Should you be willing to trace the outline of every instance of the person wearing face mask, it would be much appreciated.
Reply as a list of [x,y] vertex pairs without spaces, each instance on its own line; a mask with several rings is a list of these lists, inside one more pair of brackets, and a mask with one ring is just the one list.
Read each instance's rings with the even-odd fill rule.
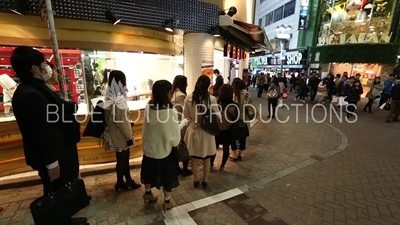
[[[41,179],[45,195],[63,188],[65,184],[77,178],[79,173],[78,153],[76,148],[70,148],[71,134],[66,135],[66,119],[63,115],[72,115],[73,111],[69,110],[65,107],[64,112],[60,112],[63,107],[64,101],[53,91],[46,84],[52,77],[53,71],[46,61],[42,53],[30,47],[21,46],[14,49],[10,60],[17,77],[20,79],[21,83],[17,88],[12,99],[12,104],[15,117],[21,133],[24,149],[24,153],[27,165],[31,166],[33,170],[36,170]],[[69,219],[66,221],[55,221],[54,225],[88,225],[87,218],[79,218]]]

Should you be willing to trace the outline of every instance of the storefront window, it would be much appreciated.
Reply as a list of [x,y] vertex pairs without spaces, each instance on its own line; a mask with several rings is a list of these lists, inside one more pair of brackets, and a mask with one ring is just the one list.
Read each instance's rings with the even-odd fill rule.
[[276,22],[282,19],[283,17],[283,7],[284,6],[280,7],[274,11],[274,22]]
[[370,1],[351,0],[345,1],[322,0],[321,4],[321,24],[318,41],[318,45],[358,43],[388,43],[390,40],[390,29],[392,21],[392,16],[394,12],[397,0],[387,1],[380,0]]
[[90,100],[100,97],[104,92],[104,87],[107,82],[109,73],[113,70],[120,70],[125,73],[127,80],[128,97],[132,100],[142,100],[147,98],[151,93],[152,84],[156,81],[162,79],[172,81],[175,76],[183,73],[183,62],[182,57],[178,56],[177,57],[155,54],[134,53],[122,52],[100,51],[82,51],[82,55],[85,71],[86,87],[89,104],[93,104]]

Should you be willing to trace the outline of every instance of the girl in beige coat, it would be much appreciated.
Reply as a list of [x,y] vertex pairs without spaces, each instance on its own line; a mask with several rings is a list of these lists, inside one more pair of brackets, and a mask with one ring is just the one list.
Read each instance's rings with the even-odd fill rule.
[[[207,188],[207,183],[210,170],[210,158],[216,154],[215,143],[215,137],[201,129],[199,123],[197,123],[201,117],[200,114],[205,108],[198,106],[202,104],[210,108],[214,112],[220,113],[217,104],[216,98],[208,93],[208,89],[210,85],[210,80],[207,76],[203,75],[198,78],[196,83],[194,92],[186,97],[183,112],[184,117],[190,121],[185,134],[184,140],[187,145],[191,160],[192,170],[194,178],[194,187],[197,188],[200,183],[198,173],[198,164],[200,160],[203,161],[203,173],[204,175],[202,183],[203,188]],[[218,113],[216,117],[221,118]]]

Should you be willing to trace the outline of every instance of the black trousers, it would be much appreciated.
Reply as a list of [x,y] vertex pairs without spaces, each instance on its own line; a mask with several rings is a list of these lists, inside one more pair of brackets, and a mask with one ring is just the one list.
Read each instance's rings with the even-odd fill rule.
[[275,115],[276,109],[278,102],[278,98],[270,98],[272,99],[268,99],[268,108],[269,116],[274,117]]
[[[246,150],[246,139],[241,139],[243,140],[239,140],[239,150],[244,151],[242,150]],[[235,139],[230,145],[231,145],[231,149],[234,151],[237,150],[237,144]]]
[[264,85],[257,85],[258,91],[257,96],[260,97],[261,97],[264,89]]
[[389,94],[383,93],[381,93],[379,105],[380,106],[388,101],[389,97]]
[[[225,167],[225,165],[228,160],[229,156],[229,152],[231,143],[230,142],[220,143],[221,142],[217,141],[218,138],[216,138],[216,147],[218,150],[219,145],[222,144],[223,146],[223,153],[221,167]],[[217,155],[215,155],[210,158],[211,166],[212,167],[213,167],[216,156]],[[236,146],[236,143],[235,144]]]
[[63,147],[66,148],[60,151],[60,156],[58,161],[60,169],[60,178],[50,183],[50,177],[49,179],[48,171],[46,167],[44,167],[38,170],[38,174],[40,177],[42,182],[44,195],[48,195],[50,192],[54,192],[59,190],[64,187],[65,184],[75,179],[79,176],[79,161],[77,147],[76,143]]
[[371,98],[369,98],[368,101],[363,110],[364,110],[364,111],[368,109],[369,112],[373,111],[372,110],[373,103],[375,99]]
[[352,117],[354,113],[357,106],[357,102],[353,101],[348,101],[347,110],[347,116],[348,118]]

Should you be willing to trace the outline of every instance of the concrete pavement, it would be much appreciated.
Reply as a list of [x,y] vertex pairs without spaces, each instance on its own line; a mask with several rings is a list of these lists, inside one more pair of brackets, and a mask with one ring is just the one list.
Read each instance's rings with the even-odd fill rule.
[[[173,193],[173,201],[177,207],[164,215],[161,211],[162,197],[156,204],[144,206],[142,201],[143,189],[124,193],[114,193],[115,173],[84,177],[89,192],[93,197],[91,205],[78,214],[89,217],[91,224],[216,224],[386,224],[400,224],[400,210],[399,142],[400,124],[384,124],[384,112],[377,109],[374,115],[357,112],[359,116],[357,123],[340,123],[336,117],[326,119],[324,124],[311,120],[312,115],[317,119],[323,118],[323,109],[308,107],[304,104],[297,109],[292,105],[289,110],[279,110],[279,118],[283,120],[289,117],[288,123],[280,123],[275,120],[268,122],[259,122],[251,129],[251,136],[248,140],[248,147],[241,162],[227,162],[225,174],[213,173],[209,181],[209,188],[205,190],[192,188],[192,177],[180,178],[180,185]],[[29,211],[29,203],[41,194],[41,186],[36,186],[0,191],[0,203],[6,210],[0,213],[0,224],[33,224]],[[255,105],[261,104],[262,118],[266,120],[266,99],[255,99]],[[132,170],[135,180],[139,180],[139,169]],[[216,168],[220,163],[220,151],[216,160]],[[286,103],[298,103],[287,99]],[[252,97],[256,93],[251,89]]]

